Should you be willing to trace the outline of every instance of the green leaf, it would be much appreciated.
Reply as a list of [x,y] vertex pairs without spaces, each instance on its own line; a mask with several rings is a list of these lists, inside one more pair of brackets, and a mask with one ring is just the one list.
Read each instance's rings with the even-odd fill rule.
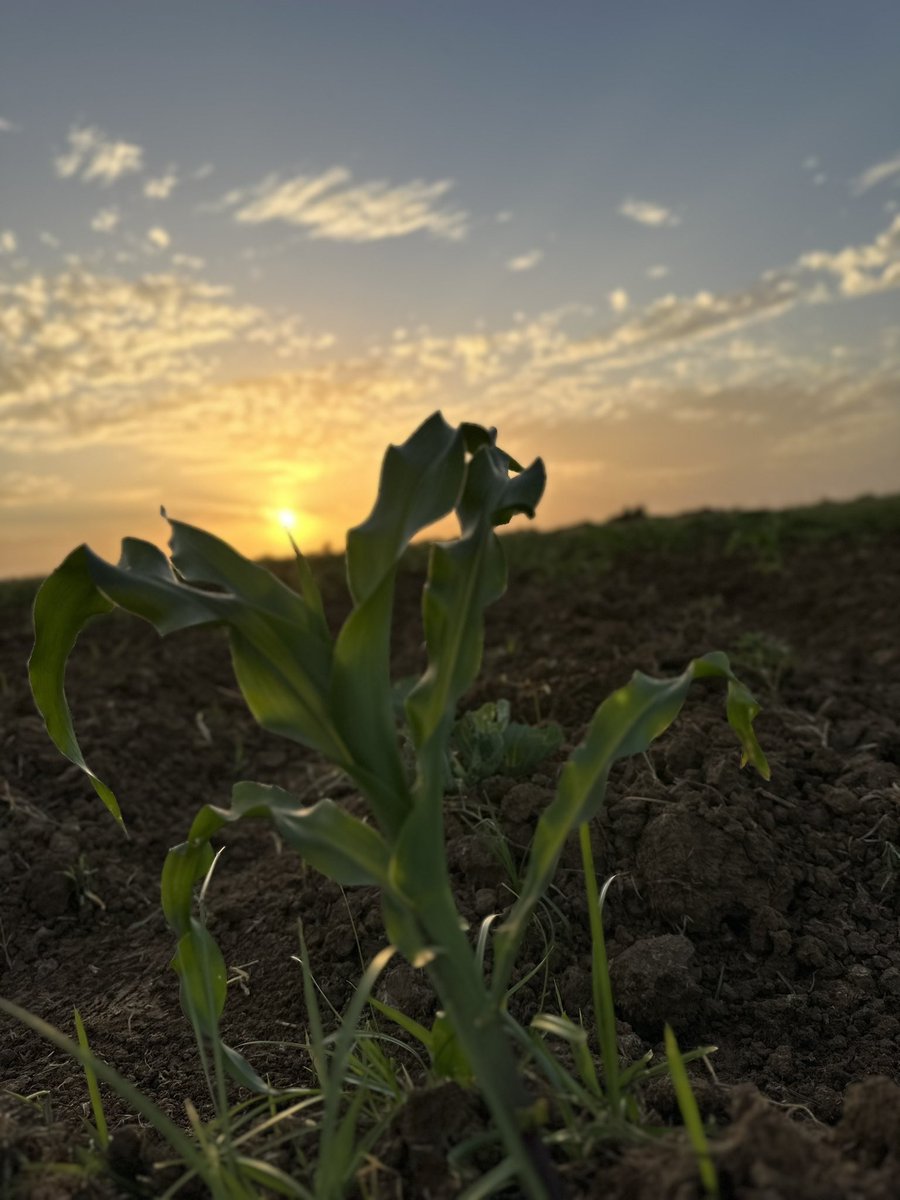
[[418,1041],[431,1055],[432,1047],[432,1036],[430,1031],[423,1025],[393,1006],[370,996],[368,1000],[369,1005],[385,1017],[390,1020]]
[[679,714],[694,678],[723,677],[728,682],[727,717],[742,745],[742,765],[750,761],[764,778],[769,778],[769,767],[752,729],[752,722],[760,707],[732,671],[726,655],[716,652],[692,661],[679,677],[660,681],[636,671],[629,683],[612,694],[599,706],[582,744],[573,752],[562,773],[556,796],[539,819],[520,895],[504,925],[498,930],[493,987],[497,996],[503,993],[527,921],[549,884],[566,840],[577,827],[595,816],[603,800],[609,771],[617,760],[645,751]]
[[492,527],[509,521],[516,511],[532,516],[545,484],[545,471],[539,459],[515,478],[509,476],[509,457],[491,445],[483,445],[476,451],[468,467],[464,489],[457,507],[462,532],[457,540],[433,546],[423,601],[423,620],[429,667],[407,700],[407,712],[414,741],[419,746],[452,721],[455,703],[477,675],[482,655],[484,609],[503,594],[507,582],[504,553]]
[[200,809],[191,827],[188,845],[196,845],[206,842],[225,825],[244,819],[263,818],[270,820],[278,833],[287,844],[300,852],[304,860],[327,877],[344,886],[363,885],[388,886],[389,851],[384,841],[375,829],[352,816],[329,799],[324,799],[311,806],[303,806],[294,795],[278,787],[246,781],[235,784],[232,791],[232,807],[228,810],[209,805]]
[[389,445],[383,461],[378,493],[372,513],[364,522],[349,531],[347,539],[347,571],[351,594],[356,605],[362,604],[382,583],[417,532],[440,519],[453,509],[463,482],[464,448],[460,432],[448,425],[440,413],[436,411],[401,446]]
[[39,588],[34,610],[35,644],[29,663],[30,686],[51,738],[63,753],[87,773],[106,806],[121,823],[121,813],[113,792],[86,765],[77,742],[64,690],[65,664],[81,630],[92,617],[119,607],[152,623],[162,636],[193,626],[224,624],[229,628],[236,677],[253,715],[266,728],[320,750],[338,764],[347,768],[349,755],[333,725],[325,703],[331,675],[331,644],[321,614],[263,568],[249,562],[219,539],[183,523],[171,521],[174,568],[155,545],[126,537],[118,566],[105,562],[84,545],[73,551]]
[[503,764],[506,772],[513,775],[527,774],[547,758],[557,751],[564,741],[563,729],[556,723],[551,722],[544,726],[534,727],[512,722],[503,733]]
[[227,973],[224,958],[214,938],[198,920],[192,918],[188,931],[179,938],[176,953],[171,964],[179,976],[182,1009],[190,1016],[193,1023],[209,1037],[217,1036],[219,1018],[224,1008],[227,988]]
[[91,578],[86,562],[87,548],[81,545],[43,582],[36,596],[33,613],[35,642],[28,664],[29,678],[33,696],[51,739],[60,751],[87,774],[95,790],[114,818],[122,825],[122,815],[115,794],[88,766],[83,757],[75,735],[71,715],[64,688],[66,663],[81,630],[94,617],[111,611],[113,604],[97,591]]
[[[457,541],[433,546],[423,600],[423,621],[429,666],[406,702],[411,737],[417,750],[419,771],[414,790],[414,807],[396,844],[390,874],[399,890],[416,898],[426,925],[437,912],[446,910],[447,873],[443,843],[441,806],[446,775],[446,754],[457,701],[476,676],[482,658],[484,609],[503,594],[507,580],[504,553],[492,527],[520,511],[532,516],[546,479],[540,459],[517,477],[509,477],[509,457],[490,443],[477,448],[468,466],[463,490],[457,508],[461,531]],[[432,939],[443,944],[447,930],[439,932],[436,926],[429,929]]]
[[439,1012],[432,1025],[430,1050],[433,1068],[437,1076],[466,1084],[473,1082],[475,1074],[451,1022],[444,1013]]
[[161,901],[165,917],[170,927],[180,936],[188,932],[192,915],[194,886],[206,875],[213,863],[214,855],[207,841],[200,843],[185,842],[174,847],[169,851],[164,862],[161,881]]
[[390,446],[384,458],[377,500],[368,519],[347,533],[347,572],[354,608],[336,642],[330,694],[331,710],[356,763],[383,786],[367,790],[381,827],[390,834],[396,833],[410,808],[409,788],[399,750],[393,714],[389,665],[391,618],[397,564],[415,534],[451,511],[459,493],[464,471],[464,448],[461,436],[436,412],[402,446]]
[[707,1196],[714,1199],[720,1195],[717,1174],[712,1158],[702,1119],[676,1038],[670,1026],[666,1024],[664,1034],[667,1063],[684,1125],[697,1161],[698,1171]]
[[564,1040],[575,1046],[583,1046],[587,1044],[587,1033],[583,1026],[575,1024],[570,1018],[561,1014],[541,1013],[533,1017],[529,1026]]
[[508,700],[500,700],[482,705],[479,709],[467,712],[454,724],[450,740],[451,754],[454,760],[454,769],[466,784],[472,784],[495,774],[521,775],[529,772],[559,748],[563,741],[563,730],[555,722],[539,728],[509,721],[510,709]]

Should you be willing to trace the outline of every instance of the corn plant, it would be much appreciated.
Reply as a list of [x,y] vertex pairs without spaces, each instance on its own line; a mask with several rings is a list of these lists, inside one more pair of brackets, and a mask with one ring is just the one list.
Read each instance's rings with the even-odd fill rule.
[[[493,938],[493,966],[488,983],[454,899],[444,845],[443,802],[456,705],[477,675],[482,655],[484,610],[506,590],[505,556],[495,530],[520,513],[532,518],[546,483],[541,459],[524,469],[496,445],[496,431],[469,424],[453,428],[436,412],[401,445],[387,448],[374,509],[347,537],[346,568],[354,608],[335,638],[327,627],[320,593],[306,559],[297,551],[299,594],[207,532],[171,520],[171,560],[148,542],[125,538],[118,565],[109,564],[83,545],[72,552],[42,586],[34,603],[35,645],[29,666],[32,689],[50,735],[60,750],[84,770],[115,819],[123,819],[113,791],[88,768],[78,746],[64,692],[65,665],[79,632],[89,619],[118,607],[150,621],[162,636],[191,626],[225,625],[237,681],[252,713],[264,728],[316,750],[348,774],[368,803],[371,820],[357,819],[326,798],[309,807],[279,787],[249,781],[235,784],[229,809],[207,803],[196,815],[186,841],[168,853],[162,877],[163,911],[178,941],[174,960],[184,1007],[235,1079],[248,1087],[265,1087],[244,1059],[218,1037],[227,986],[224,958],[193,904],[193,890],[212,864],[211,840],[224,825],[249,818],[267,819],[310,865],[343,886],[366,885],[379,888],[388,940],[414,965],[427,971],[459,1049],[484,1095],[508,1154],[505,1171],[515,1171],[528,1197],[555,1195],[557,1190],[548,1157],[535,1129],[539,1111],[522,1081],[504,1007],[516,956],[535,908],[547,891],[567,837],[598,812],[614,762],[642,751],[674,721],[694,679],[716,677],[727,683],[727,715],[748,760],[767,777],[768,768],[751,726],[759,707],[719,652],[695,659],[677,679],[656,680],[639,673],[600,705],[584,739],[563,769],[555,798],[538,821],[518,897]],[[455,510],[460,536],[431,548],[422,609],[428,665],[404,702],[415,770],[405,767],[393,713],[390,667],[390,628],[395,578],[401,556],[415,534]]]

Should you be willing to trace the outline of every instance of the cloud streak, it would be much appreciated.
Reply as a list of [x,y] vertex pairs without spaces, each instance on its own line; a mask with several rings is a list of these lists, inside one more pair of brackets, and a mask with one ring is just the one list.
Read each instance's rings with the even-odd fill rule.
[[56,174],[61,178],[77,178],[84,182],[95,182],[103,186],[109,186],[125,175],[143,170],[143,149],[138,144],[112,140],[100,128],[75,126],[70,129],[68,136],[68,150],[54,159]]
[[873,165],[864,171],[851,182],[851,190],[854,195],[859,196],[889,179],[900,176],[900,152],[896,156]]
[[[188,451],[202,456],[223,438],[237,455],[244,440],[281,456],[286,436],[309,443],[315,425],[366,423],[375,412],[389,413],[391,421],[416,420],[425,405],[468,405],[493,422],[523,421],[522,396],[529,397],[528,411],[567,421],[665,406],[686,422],[710,415],[721,396],[744,395],[747,422],[767,388],[784,399],[811,394],[828,403],[860,404],[857,384],[865,373],[828,354],[793,360],[744,336],[749,327],[804,305],[834,302],[900,286],[900,222],[899,218],[868,244],[810,253],[731,292],[666,295],[640,308],[615,291],[607,298],[616,319],[592,332],[593,310],[572,305],[516,320],[507,327],[438,334],[425,327],[346,353],[295,315],[276,317],[258,307],[239,304],[231,289],[172,274],[147,275],[135,281],[92,273],[83,267],[0,283],[0,438],[12,454],[47,445],[58,448],[112,437],[165,447],[183,437]],[[900,379],[900,338],[869,371],[879,406]],[[225,380],[220,357],[239,347],[242,360],[261,363],[257,374]],[[190,430],[205,430],[199,449]]]
[[468,214],[460,210],[440,207],[438,203],[453,187],[451,180],[428,182],[417,179],[399,186],[380,179],[354,184],[350,170],[335,165],[317,176],[298,175],[286,180],[272,175],[252,189],[236,189],[222,198],[218,207],[234,209],[233,217],[238,223],[253,225],[277,222],[304,228],[310,238],[352,242],[367,242],[402,237],[421,231],[449,241],[461,241],[468,232]]

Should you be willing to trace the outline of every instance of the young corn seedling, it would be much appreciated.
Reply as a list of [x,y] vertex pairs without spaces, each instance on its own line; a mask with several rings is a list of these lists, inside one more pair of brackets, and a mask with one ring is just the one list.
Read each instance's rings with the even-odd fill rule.
[[[319,587],[299,550],[300,595],[208,533],[171,520],[171,561],[150,543],[126,538],[118,565],[106,562],[82,545],[42,585],[34,606],[35,646],[30,662],[31,689],[58,748],[82,768],[117,821],[123,821],[115,794],[87,766],[78,747],[64,693],[65,663],[80,630],[90,618],[119,607],[151,622],[162,635],[192,626],[223,625],[228,629],[236,679],[255,718],[267,729],[318,751],[348,775],[369,803],[372,822],[356,819],[327,798],[307,807],[281,788],[247,781],[234,786],[230,809],[208,804],[198,811],[186,841],[169,852],[162,877],[162,907],[178,942],[175,959],[184,1007],[236,1081],[261,1091],[266,1087],[244,1059],[219,1039],[219,1022],[226,996],[225,959],[193,906],[193,890],[212,862],[211,840],[224,825],[247,818],[263,818],[316,869],[343,886],[367,885],[379,888],[387,937],[410,963],[427,971],[459,1049],[487,1102],[508,1156],[497,1177],[515,1173],[529,1198],[558,1195],[556,1179],[535,1127],[539,1115],[520,1075],[504,1005],[514,965],[528,923],[551,883],[565,841],[597,812],[614,762],[645,750],[675,719],[694,679],[716,677],[727,683],[727,715],[747,760],[766,776],[769,769],[751,728],[758,706],[720,653],[697,658],[675,679],[655,680],[639,673],[598,707],[585,739],[564,767],[555,799],[540,818],[522,876],[521,892],[493,938],[493,969],[488,983],[454,900],[444,842],[443,804],[456,704],[475,679],[482,657],[484,610],[506,590],[506,557],[494,529],[522,513],[532,518],[546,483],[541,460],[524,469],[496,445],[496,432],[469,423],[453,428],[436,412],[401,445],[387,448],[373,513],[347,535],[346,568],[354,608],[335,639],[327,629]],[[422,610],[428,665],[404,701],[414,759],[412,775],[405,769],[394,720],[389,660],[394,581],[400,559],[415,534],[455,510],[460,536],[431,548]]]

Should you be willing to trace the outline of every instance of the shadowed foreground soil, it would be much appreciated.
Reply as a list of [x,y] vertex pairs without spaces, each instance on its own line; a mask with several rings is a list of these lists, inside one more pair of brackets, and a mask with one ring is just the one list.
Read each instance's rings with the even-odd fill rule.
[[[449,851],[463,911],[473,924],[510,903],[497,857],[472,815],[493,815],[514,847],[524,848],[564,758],[604,696],[637,669],[671,674],[708,648],[729,650],[765,708],[756,727],[773,769],[770,783],[742,770],[718,687],[697,687],[679,722],[645,758],[619,765],[593,839],[601,878],[618,872],[605,910],[623,1053],[630,1062],[649,1048],[662,1055],[662,1022],[672,1022],[682,1047],[715,1043],[714,1076],[699,1063],[689,1068],[703,1115],[717,1124],[716,1159],[726,1200],[888,1200],[900,1194],[900,550],[895,536],[858,544],[847,539],[798,547],[780,566],[749,551],[625,552],[603,572],[575,562],[545,578],[533,568],[513,569],[510,594],[489,612],[483,673],[466,706],[508,697],[516,720],[560,722],[568,745],[528,780],[495,777],[448,804]],[[117,616],[93,625],[80,640],[69,671],[69,695],[86,758],[117,790],[130,832],[126,841],[77,771],[55,753],[32,706],[23,669],[31,642],[28,605],[16,602],[0,613],[0,993],[71,1032],[72,1005],[82,1010],[93,1049],[181,1121],[185,1096],[203,1109],[204,1089],[168,962],[173,948],[158,907],[158,875],[167,847],[183,839],[193,813],[203,802],[223,803],[239,777],[278,783],[308,799],[354,797],[311,753],[256,729],[236,691],[222,634],[198,632],[160,641],[147,625]],[[369,891],[342,892],[303,868],[262,826],[229,831],[209,899],[212,925],[233,975],[224,1027],[229,1041],[303,1042],[305,1023],[295,921],[302,916],[317,979],[334,1005],[344,1005],[366,959],[382,946],[379,906]],[[79,1068],[5,1017],[0,1024],[0,1195],[119,1196],[127,1185],[22,1173],[25,1162],[69,1159],[85,1141],[86,1089]],[[377,1151],[368,1196],[454,1197],[463,1183],[446,1165],[445,1150],[486,1121],[477,1101],[455,1084],[414,1095]],[[685,1141],[677,1134],[630,1147],[598,1146],[587,1161],[558,1161],[569,1196],[689,1200],[702,1195]],[[576,845],[566,851],[553,895],[551,973],[566,1012],[592,1026],[588,923]],[[398,675],[420,665],[417,577],[399,579],[396,649]],[[383,976],[379,995],[422,1022],[434,1012],[422,974],[400,964]],[[305,1052],[277,1044],[246,1049],[251,1061],[277,1085],[309,1082]],[[649,1124],[679,1125],[671,1086],[659,1079],[643,1092]],[[115,1141],[122,1178],[138,1174],[154,1146],[126,1133]],[[542,1004],[540,973],[515,996],[515,1014],[526,1021]],[[326,589],[329,617],[339,621],[347,603],[334,579]],[[522,975],[544,954],[537,929],[521,956]],[[109,1099],[112,1124],[134,1123],[114,1097]]]

